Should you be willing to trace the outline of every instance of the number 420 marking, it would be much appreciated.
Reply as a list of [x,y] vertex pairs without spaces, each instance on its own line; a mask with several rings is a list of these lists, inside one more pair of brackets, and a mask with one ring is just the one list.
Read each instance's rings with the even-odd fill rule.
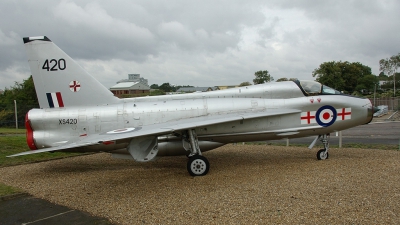
[[55,71],[62,70],[66,69],[66,63],[65,59],[62,59],[62,58],[58,60],[54,59],[46,59],[42,67],[42,69],[49,71]]

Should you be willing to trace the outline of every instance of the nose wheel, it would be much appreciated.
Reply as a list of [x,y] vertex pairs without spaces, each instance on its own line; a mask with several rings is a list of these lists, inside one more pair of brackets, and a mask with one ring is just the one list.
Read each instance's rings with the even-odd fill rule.
[[321,141],[324,146],[324,148],[319,150],[317,153],[317,159],[320,160],[324,160],[329,158],[329,152],[328,154],[329,147],[329,143],[330,135],[329,133],[327,134],[321,135],[318,137],[320,141]]
[[317,159],[320,160],[324,160],[329,158],[329,154],[327,150],[323,149],[320,149],[317,153]]

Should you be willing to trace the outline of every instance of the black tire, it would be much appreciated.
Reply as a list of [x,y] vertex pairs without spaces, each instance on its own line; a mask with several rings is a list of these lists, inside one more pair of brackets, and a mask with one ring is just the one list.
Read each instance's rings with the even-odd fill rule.
[[327,151],[325,154],[325,149],[320,149],[317,153],[317,159],[320,160],[324,160],[329,158],[329,154]]
[[191,157],[190,157],[187,163],[187,169],[190,175],[193,176],[203,176],[207,174],[209,170],[210,166],[209,162],[208,161],[204,156],[199,155],[195,155]]

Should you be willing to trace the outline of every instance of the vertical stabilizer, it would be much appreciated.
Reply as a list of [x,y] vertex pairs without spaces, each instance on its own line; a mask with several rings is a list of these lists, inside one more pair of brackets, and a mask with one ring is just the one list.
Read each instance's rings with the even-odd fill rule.
[[54,108],[63,107],[86,106],[112,104],[121,101],[114,96],[109,90],[89,74],[70,57],[49,39],[45,36],[38,37],[27,37],[23,38],[27,53],[29,63],[32,74],[37,95],[39,102],[40,108]]

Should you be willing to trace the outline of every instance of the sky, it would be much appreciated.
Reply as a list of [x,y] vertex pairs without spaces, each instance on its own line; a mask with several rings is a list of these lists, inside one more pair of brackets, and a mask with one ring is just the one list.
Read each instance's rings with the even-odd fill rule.
[[140,0],[67,0],[63,1],[49,0],[1,0],[0,5],[0,89],[8,88],[28,78],[31,74],[23,44],[22,38],[32,36],[46,36],[75,60],[86,70],[108,88],[116,84],[118,80],[127,79],[129,74],[140,74],[151,84],[160,84],[168,82],[175,85],[210,86],[239,84],[243,82],[252,82],[255,71],[268,70],[273,79],[290,78],[313,80],[312,72],[324,62],[335,61],[359,62],[370,67],[375,75],[379,74],[379,60],[400,53],[400,0],[326,0],[322,1],[308,0],[248,0],[244,1],[232,0],[174,0],[162,1]]

